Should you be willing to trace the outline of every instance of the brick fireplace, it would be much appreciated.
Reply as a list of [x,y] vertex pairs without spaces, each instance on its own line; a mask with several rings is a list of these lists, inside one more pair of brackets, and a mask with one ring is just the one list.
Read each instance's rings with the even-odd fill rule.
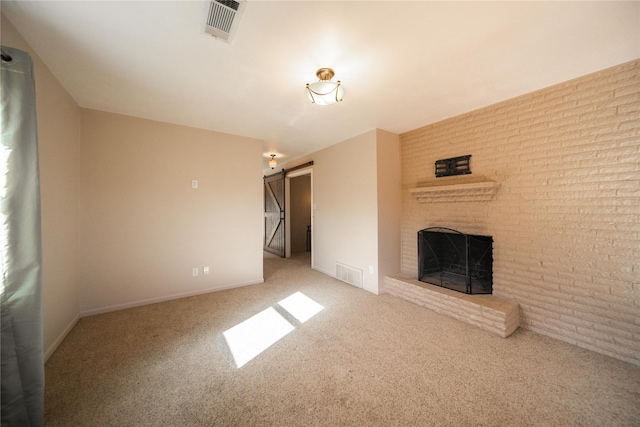
[[[636,364],[640,364],[640,178],[640,67],[638,61],[633,61],[418,129],[401,135],[403,199],[402,236],[402,276],[417,280],[418,267],[416,233],[423,228],[444,225],[471,234],[493,236],[493,296],[519,304],[521,327]],[[433,167],[435,160],[472,153],[472,177],[435,178]],[[434,200],[449,191],[461,191],[476,186],[491,195],[453,199],[446,197]]]
[[[418,259],[417,280],[410,274],[401,274],[385,277],[385,291],[390,294],[506,338],[510,336],[520,325],[520,316],[518,302],[492,295],[493,238],[489,236],[478,236],[468,235],[452,229],[439,227],[431,227],[417,232],[417,249]],[[421,203],[431,204],[438,203],[466,203],[492,200],[498,185],[493,181],[479,181],[468,177],[451,182],[412,189],[410,193]]]

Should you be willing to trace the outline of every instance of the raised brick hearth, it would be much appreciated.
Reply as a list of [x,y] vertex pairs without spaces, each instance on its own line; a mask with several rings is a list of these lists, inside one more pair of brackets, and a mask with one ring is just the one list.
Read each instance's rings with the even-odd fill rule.
[[520,319],[519,307],[516,302],[492,295],[470,295],[428,284],[400,275],[385,278],[385,292],[395,296],[425,307],[439,313],[444,314],[493,333],[505,338],[512,334],[519,326]]

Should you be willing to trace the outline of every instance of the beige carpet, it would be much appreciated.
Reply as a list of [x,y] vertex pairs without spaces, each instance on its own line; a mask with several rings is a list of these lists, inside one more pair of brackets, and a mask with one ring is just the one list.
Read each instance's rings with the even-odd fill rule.
[[[582,349],[520,329],[507,340],[394,297],[373,295],[311,270],[306,255],[287,260],[266,256],[264,284],[89,317],[81,320],[46,364],[46,425],[85,426],[127,425],[182,426],[245,426],[262,425],[285,426],[392,426],[396,425],[505,426],[640,426],[640,367]],[[295,328],[275,344],[238,369],[222,333],[271,306]],[[299,291],[325,308],[302,324],[276,303]]]

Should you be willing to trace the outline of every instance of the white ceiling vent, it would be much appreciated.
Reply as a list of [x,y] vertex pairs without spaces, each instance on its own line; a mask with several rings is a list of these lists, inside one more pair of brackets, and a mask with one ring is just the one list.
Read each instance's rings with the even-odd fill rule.
[[207,11],[205,19],[205,31],[210,34],[216,37],[230,42],[236,30],[242,14],[244,10],[245,0],[215,0],[213,1],[207,1]]

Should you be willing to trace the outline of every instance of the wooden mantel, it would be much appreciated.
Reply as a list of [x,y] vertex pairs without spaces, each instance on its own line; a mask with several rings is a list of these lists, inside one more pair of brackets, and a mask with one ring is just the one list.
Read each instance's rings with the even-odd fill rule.
[[430,184],[410,189],[409,192],[420,202],[479,202],[492,200],[496,193],[498,185],[496,182],[488,180],[479,180],[481,181],[463,182],[451,182]]

